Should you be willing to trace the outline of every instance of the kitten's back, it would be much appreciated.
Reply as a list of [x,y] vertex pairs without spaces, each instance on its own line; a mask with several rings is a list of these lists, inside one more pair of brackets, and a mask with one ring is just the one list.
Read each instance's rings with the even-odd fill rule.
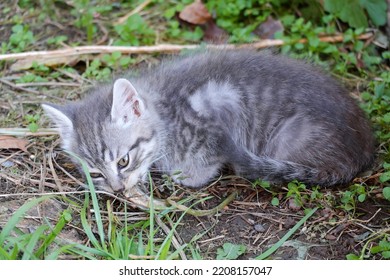
[[[294,173],[299,179],[325,185],[347,182],[372,163],[374,147],[374,142],[370,126],[363,113],[345,89],[335,80],[310,64],[265,52],[247,51],[209,51],[165,62],[154,70],[141,77],[155,86],[156,90],[160,97],[161,108],[160,113],[172,121],[180,121],[177,112],[192,118],[201,118],[205,126],[216,119],[220,124],[219,129],[226,131],[226,136],[232,139],[233,143],[242,149],[241,153],[247,153],[257,157],[265,157],[275,160],[292,163],[317,170],[310,180],[305,180],[305,175]],[[256,178],[261,172],[250,164],[245,167],[241,161],[235,168],[248,177]],[[265,176],[272,180],[282,172]],[[230,157],[233,167],[235,158]],[[273,174],[268,167],[266,172]]]

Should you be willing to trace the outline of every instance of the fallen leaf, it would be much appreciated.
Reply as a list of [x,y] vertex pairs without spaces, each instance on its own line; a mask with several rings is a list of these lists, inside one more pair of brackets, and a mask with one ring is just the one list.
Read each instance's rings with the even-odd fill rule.
[[217,26],[213,20],[209,20],[205,25],[204,32],[204,41],[215,44],[226,44],[228,40],[229,36],[229,34],[223,29]]
[[281,22],[281,21],[273,19],[270,15],[266,21],[260,24],[254,31],[254,33],[260,37],[262,39],[274,39],[274,36],[276,32],[285,30],[284,29],[284,28]]
[[[60,65],[68,65],[72,66],[76,64],[79,60],[87,59],[87,57],[77,56],[79,55],[75,55],[71,56],[55,57],[40,58],[40,64],[44,64],[43,65],[52,67]],[[11,65],[11,70],[16,71],[24,70],[32,68],[34,63],[38,60],[35,57],[31,58],[21,59]]]
[[25,152],[28,152],[26,147],[29,143],[27,140],[10,136],[0,136],[0,149],[17,149],[21,150]]
[[290,198],[288,201],[288,208],[294,211],[297,211],[301,209],[302,208],[299,204],[298,206],[296,199],[295,201],[295,198]]
[[179,18],[184,21],[189,22],[189,23],[198,25],[200,24],[204,24],[209,21],[212,17],[210,13],[208,11],[206,7],[201,1],[202,0],[197,0],[191,4],[187,5],[179,14]]
[[326,234],[325,239],[330,240],[336,240],[337,238],[337,237],[331,234]]
[[246,251],[246,246],[229,243],[225,243],[222,248],[218,248],[217,251],[217,260],[234,260],[236,259]]

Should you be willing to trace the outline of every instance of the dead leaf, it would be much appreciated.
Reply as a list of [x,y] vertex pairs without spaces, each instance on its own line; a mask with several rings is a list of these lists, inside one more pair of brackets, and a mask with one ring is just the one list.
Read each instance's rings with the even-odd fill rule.
[[202,0],[197,0],[191,4],[187,5],[179,14],[179,18],[184,21],[197,25],[204,24],[209,21],[212,17],[210,13],[208,11],[206,7],[201,1]]
[[209,20],[205,25],[204,32],[204,41],[215,44],[226,44],[228,40],[229,36],[229,34],[223,29],[219,27],[215,24],[213,20]]
[[26,146],[30,143],[25,139],[18,138],[11,136],[6,136],[2,135],[4,136],[0,136],[0,149],[17,149],[21,150],[25,152],[28,152]]
[[[72,66],[76,64],[79,61],[84,59],[84,57],[76,56],[78,55],[74,55],[72,56],[54,57],[42,58],[42,61],[39,63],[46,66],[53,67],[61,65],[68,65]],[[24,70],[32,68],[32,67],[35,61],[36,63],[36,58],[29,58],[25,59],[22,59],[17,61],[13,64],[11,66],[11,70],[16,71]],[[86,60],[89,57],[85,57]]]
[[272,16],[269,16],[266,21],[260,24],[254,31],[254,33],[260,37],[262,39],[274,39],[274,36],[276,32],[285,30],[284,29],[284,28],[281,22],[281,21],[273,19]]

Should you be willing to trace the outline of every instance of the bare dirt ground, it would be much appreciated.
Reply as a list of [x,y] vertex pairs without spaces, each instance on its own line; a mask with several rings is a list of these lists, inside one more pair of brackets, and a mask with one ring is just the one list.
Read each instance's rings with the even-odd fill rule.
[[[214,197],[199,204],[194,207],[202,210],[214,208],[229,194],[236,190],[238,194],[234,201],[217,213],[201,217],[197,217],[187,214],[175,231],[175,235],[180,245],[189,242],[197,235],[203,235],[193,245],[200,253],[203,259],[216,259],[218,250],[226,243],[241,244],[246,246],[246,251],[238,259],[248,259],[258,256],[283,237],[305,214],[304,209],[319,207],[312,217],[289,238],[270,258],[275,259],[345,259],[347,254],[353,253],[359,256],[367,243],[368,249],[380,241],[374,238],[389,232],[390,214],[390,205],[381,194],[381,188],[368,188],[367,198],[362,204],[354,197],[352,202],[346,202],[343,198],[348,186],[318,190],[310,188],[301,189],[303,206],[296,205],[293,197],[288,197],[288,186],[276,186],[271,189],[273,193],[260,187],[254,188],[251,183],[239,178],[226,177],[198,192],[182,189],[178,185],[171,189],[157,187],[153,196],[165,198],[176,190],[179,197],[195,196],[201,198],[210,195]],[[0,230],[20,206],[32,198],[52,193],[57,195],[29,211],[26,217],[19,224],[19,228],[27,232],[33,232],[41,223],[55,224],[63,210],[70,207],[69,199],[82,204],[84,197],[84,189],[80,187],[82,178],[74,168],[69,159],[60,149],[58,136],[49,134],[30,133],[30,135],[17,137],[28,142],[21,142],[14,139],[11,145],[17,146],[0,147]],[[46,101],[60,103],[81,98],[94,82],[79,75],[86,66],[84,62],[72,65],[81,72],[69,72],[59,67],[50,68],[49,73],[41,73],[49,79],[39,82],[22,82],[18,81],[30,70],[12,69],[13,62],[6,61],[0,64],[0,128],[26,128],[29,123],[26,119],[26,115],[40,114],[37,123],[41,128],[49,127],[48,121],[44,118],[39,104]],[[63,34],[73,38],[80,36],[79,31],[47,20],[46,25],[37,24],[34,18],[25,17],[26,21],[39,39],[29,50],[45,48],[44,39],[56,35]],[[78,215],[79,208],[74,207],[72,220],[59,236],[70,242],[88,244],[86,236],[82,229]],[[124,211],[123,198],[116,198],[103,194],[98,194],[103,214],[108,201],[119,218]],[[369,186],[378,186],[379,164],[375,164],[367,177],[355,178],[354,183]],[[133,207],[128,203],[128,222],[136,222],[148,219],[148,213]],[[160,57],[140,56],[135,57],[135,67],[141,63],[155,63]],[[12,26],[3,21],[0,27],[0,38],[9,38]],[[159,174],[154,174],[153,178],[156,186],[160,186],[164,181]],[[380,255],[366,253],[368,259],[381,259]],[[270,203],[274,197],[279,198],[279,204],[274,206]],[[10,129],[9,134],[16,135],[15,129]],[[61,258],[78,258],[73,256],[66,255]],[[166,231],[161,229],[161,236],[166,235]],[[179,211],[175,217],[181,216]],[[0,8],[6,7],[1,3]]]

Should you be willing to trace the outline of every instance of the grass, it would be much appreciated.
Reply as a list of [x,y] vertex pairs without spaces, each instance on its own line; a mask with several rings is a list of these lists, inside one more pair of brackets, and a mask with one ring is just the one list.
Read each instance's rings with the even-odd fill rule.
[[[251,182],[235,177],[222,178],[204,190],[196,193],[181,189],[168,178],[160,179],[152,173],[149,184],[151,195],[165,198],[173,193],[172,206],[162,211],[151,207],[148,212],[137,212],[130,203],[95,190],[89,179],[86,183],[89,192],[78,192],[74,189],[81,184],[79,175],[64,154],[58,151],[56,137],[40,134],[48,124],[39,106],[44,100],[58,103],[81,98],[94,82],[107,80],[117,73],[143,64],[152,65],[159,62],[159,55],[126,55],[118,53],[81,57],[64,66],[61,62],[50,65],[32,64],[28,69],[18,68],[10,62],[0,61],[0,133],[12,134],[29,139],[28,153],[17,150],[0,149],[0,206],[12,212],[0,212],[0,258],[5,259],[155,259],[266,258],[283,257],[283,241],[294,238],[330,246],[327,258],[372,259],[389,259],[389,240],[388,213],[390,196],[390,99],[389,51],[380,47],[380,40],[363,42],[357,39],[369,24],[382,37],[383,1],[357,1],[360,17],[346,10],[343,14],[334,10],[338,2],[329,0],[323,8],[315,1],[295,1],[289,4],[285,1],[224,1],[210,0],[204,2],[213,15],[215,23],[227,33],[227,42],[242,43],[258,40],[256,33],[259,23],[264,23],[269,16],[279,20],[284,28],[274,35],[286,42],[276,51],[314,62],[333,74],[349,88],[371,120],[378,143],[377,153],[378,159],[370,174],[355,179],[349,186],[333,189],[310,187],[295,181],[281,188],[275,188],[264,182]],[[218,36],[205,26],[187,24],[177,16],[192,0],[150,1],[124,23],[116,24],[117,19],[141,6],[145,1],[96,1],[58,1],[49,10],[47,1],[25,1],[18,1],[18,9],[0,3],[0,32],[4,34],[1,49],[2,53],[61,48],[68,45],[109,44],[153,45],[160,43],[190,44],[204,42],[204,36]],[[32,230],[24,225],[29,211],[54,200],[64,206],[50,219],[39,217]],[[322,35],[343,34],[343,43],[322,42],[317,38]],[[18,197],[26,203],[19,208],[8,206],[13,197]],[[224,203],[226,194],[236,192],[234,202]],[[78,235],[77,241],[69,241],[66,235],[75,230]],[[24,198],[27,192],[38,198],[30,200]],[[47,192],[62,193],[54,196],[38,195]],[[264,233],[254,229],[258,224],[265,228]],[[304,223],[306,232],[296,231]],[[4,128],[25,127],[24,131]],[[310,255],[323,256],[314,250]],[[348,248],[338,244],[355,244]],[[304,45],[300,39],[308,39]]]

